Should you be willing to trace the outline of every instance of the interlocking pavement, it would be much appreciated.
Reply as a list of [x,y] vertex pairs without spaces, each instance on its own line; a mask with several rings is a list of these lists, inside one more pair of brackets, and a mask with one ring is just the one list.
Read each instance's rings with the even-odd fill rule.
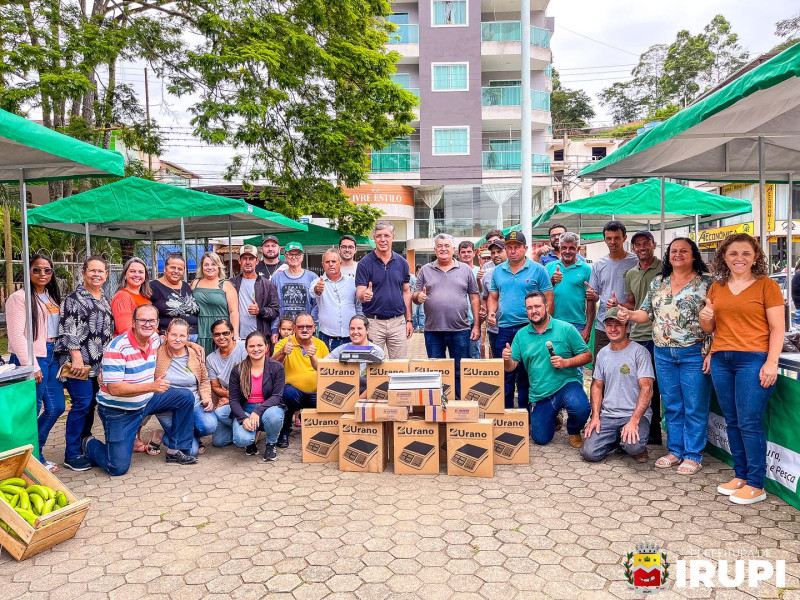
[[[77,474],[62,468],[59,476],[78,497],[92,497],[91,510],[75,538],[19,564],[4,551],[0,560],[0,598],[93,599],[293,598],[299,600],[358,598],[362,600],[405,599],[605,599],[642,597],[629,590],[622,566],[623,557],[642,541],[659,541],[671,561],[701,553],[728,550],[756,553],[770,560],[786,560],[786,589],[762,583],[758,588],[723,589],[670,587],[659,598],[800,598],[800,512],[775,497],[754,506],[735,506],[715,493],[716,484],[730,477],[730,468],[707,456],[704,469],[692,477],[661,471],[616,454],[599,464],[583,463],[562,432],[546,447],[531,446],[531,465],[496,467],[494,479],[393,475],[390,465],[384,474],[342,473],[335,464],[301,464],[298,431],[275,463],[267,464],[237,448],[209,448],[195,467],[166,466],[163,458],[137,454],[128,475],[113,479],[97,469]],[[63,418],[51,434],[49,458],[60,461],[57,449],[63,449]],[[422,335],[414,334],[410,355],[425,356]]]

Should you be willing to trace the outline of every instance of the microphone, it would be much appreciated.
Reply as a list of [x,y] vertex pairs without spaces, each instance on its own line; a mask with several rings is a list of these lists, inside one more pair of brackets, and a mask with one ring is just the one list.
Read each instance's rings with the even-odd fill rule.
[[551,341],[546,341],[545,345],[551,357],[554,357],[555,355],[554,349],[553,345]]

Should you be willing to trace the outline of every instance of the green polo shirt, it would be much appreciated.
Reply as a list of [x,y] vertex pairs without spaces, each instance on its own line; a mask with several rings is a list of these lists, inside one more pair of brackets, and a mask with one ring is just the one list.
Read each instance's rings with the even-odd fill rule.
[[528,373],[530,383],[529,402],[533,404],[554,394],[571,381],[582,383],[583,379],[579,368],[555,369],[550,362],[550,355],[546,345],[547,340],[552,342],[555,354],[564,358],[570,358],[585,352],[589,349],[577,330],[569,323],[551,317],[544,332],[539,334],[531,324],[518,331],[512,343],[512,360],[523,362]]
[[[635,310],[640,309],[641,305],[644,301],[650,289],[653,279],[661,272],[662,266],[662,261],[656,257],[651,265],[644,271],[639,264],[625,273],[624,277],[625,283],[625,292],[626,296],[633,295],[635,299]],[[640,342],[652,340],[653,325],[651,321],[639,324],[633,324],[630,337],[634,341]]]
[[560,259],[547,263],[546,268],[551,279],[558,267],[562,275],[562,281],[553,286],[554,294],[554,311],[553,316],[557,319],[584,326],[586,322],[586,303],[585,296],[586,290],[585,283],[589,282],[591,275],[591,266],[584,262],[578,260],[573,264],[566,267]]

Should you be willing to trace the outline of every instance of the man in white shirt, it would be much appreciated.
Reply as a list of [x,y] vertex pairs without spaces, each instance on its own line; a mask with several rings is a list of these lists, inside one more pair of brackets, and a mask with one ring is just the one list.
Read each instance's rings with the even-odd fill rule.
[[319,322],[319,337],[330,350],[348,342],[350,338],[349,324],[353,316],[362,314],[361,304],[356,297],[355,278],[346,276],[341,272],[341,257],[335,249],[329,249],[323,254],[322,261],[325,274],[310,284],[309,292],[316,300]]

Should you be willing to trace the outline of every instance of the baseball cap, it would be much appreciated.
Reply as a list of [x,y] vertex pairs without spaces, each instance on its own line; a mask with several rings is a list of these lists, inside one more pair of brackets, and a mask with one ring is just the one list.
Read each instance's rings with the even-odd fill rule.
[[511,241],[519,243],[526,246],[526,240],[524,234],[520,231],[511,231],[505,236],[504,240],[506,244]]
[[284,248],[284,254],[294,250],[300,251],[301,253],[305,252],[301,243],[292,241],[286,244]]
[[621,322],[618,316],[619,307],[613,307],[610,309],[608,309],[604,318],[604,321],[609,320],[616,320]]
[[485,248],[480,250],[479,255],[482,258],[488,258],[491,256],[491,252],[487,249],[489,248]]
[[257,258],[258,254],[257,248],[254,245],[246,244],[240,247],[239,255],[240,257],[246,254],[249,254]]
[[261,245],[263,246],[266,242],[271,241],[275,242],[275,243],[279,244],[279,241],[276,236],[272,235],[268,235],[262,239]]
[[501,249],[505,249],[505,243],[501,240],[495,240],[489,244],[488,248],[489,250],[493,247],[495,246]]
[[633,245],[638,237],[642,236],[646,237],[655,243],[655,239],[653,235],[650,231],[642,230],[644,231],[639,231],[634,234],[631,239],[631,245]]

